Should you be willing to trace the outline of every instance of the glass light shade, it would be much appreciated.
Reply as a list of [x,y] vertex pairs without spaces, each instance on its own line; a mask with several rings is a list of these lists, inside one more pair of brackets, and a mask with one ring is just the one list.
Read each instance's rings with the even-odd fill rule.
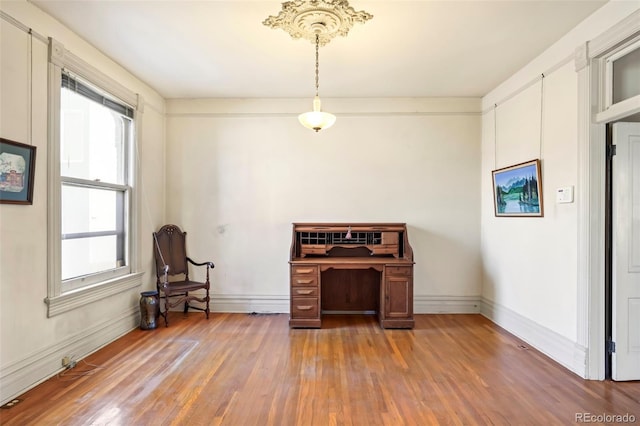
[[330,127],[336,122],[336,117],[332,114],[321,111],[321,102],[318,96],[315,96],[313,103],[313,111],[300,114],[298,118],[301,124],[307,128],[314,130],[316,132]]

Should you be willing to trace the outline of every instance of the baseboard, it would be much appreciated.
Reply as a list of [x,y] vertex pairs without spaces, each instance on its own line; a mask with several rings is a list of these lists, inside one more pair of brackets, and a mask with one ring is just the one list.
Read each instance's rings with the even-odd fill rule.
[[289,295],[215,295],[211,294],[211,304],[210,308],[212,312],[253,313],[251,312],[262,313],[289,313],[290,309],[290,302]]
[[484,316],[510,333],[521,339],[531,346],[543,353],[579,376],[586,378],[587,352],[586,348],[555,332],[501,305],[482,297],[480,313]]
[[414,295],[414,314],[459,314],[480,313],[480,296],[434,296]]
[[[260,313],[289,313],[290,309],[290,302],[289,295],[211,295],[211,305],[210,307],[212,312],[224,312],[247,313],[255,312]],[[480,313],[480,296],[422,296],[418,295],[414,297],[414,313],[419,314],[452,313],[452,314],[463,313]]]
[[73,355],[75,360],[79,360],[96,351],[139,326],[140,315],[138,306],[136,305],[116,316],[85,329],[80,333],[73,335],[50,347],[42,349],[19,361],[11,364],[2,366],[0,374],[0,405],[4,404],[14,398],[57,374],[63,370],[61,361],[64,356]]

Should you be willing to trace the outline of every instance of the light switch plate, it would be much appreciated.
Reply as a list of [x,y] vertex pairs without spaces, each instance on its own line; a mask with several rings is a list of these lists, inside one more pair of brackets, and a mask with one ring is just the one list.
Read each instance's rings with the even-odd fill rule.
[[556,202],[559,203],[572,203],[573,201],[573,186],[568,186],[566,187],[558,188],[556,192]]

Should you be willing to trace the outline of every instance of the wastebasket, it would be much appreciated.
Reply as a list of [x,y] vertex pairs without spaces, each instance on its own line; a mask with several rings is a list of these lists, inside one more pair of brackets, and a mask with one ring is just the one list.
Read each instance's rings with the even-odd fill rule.
[[158,291],[147,291],[141,292],[140,305],[140,328],[143,330],[156,329],[160,311],[159,308],[159,298]]

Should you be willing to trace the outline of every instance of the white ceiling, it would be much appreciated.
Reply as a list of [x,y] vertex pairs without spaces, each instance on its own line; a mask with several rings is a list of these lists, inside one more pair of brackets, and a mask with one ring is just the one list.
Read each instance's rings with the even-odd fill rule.
[[[503,0],[440,1],[426,0],[391,0],[377,1],[351,0],[350,5],[356,10],[364,10],[374,15],[373,19],[363,24],[356,24],[347,37],[338,37],[320,49],[320,96],[325,97],[474,97],[483,96],[543,51],[607,1],[603,0],[541,0],[537,1]],[[286,31],[272,29],[262,24],[264,19],[281,11],[281,2],[264,0],[208,0],[29,0],[57,19],[168,98],[205,98],[209,97],[266,98],[311,97],[314,92],[315,47],[309,41],[292,39]]]

